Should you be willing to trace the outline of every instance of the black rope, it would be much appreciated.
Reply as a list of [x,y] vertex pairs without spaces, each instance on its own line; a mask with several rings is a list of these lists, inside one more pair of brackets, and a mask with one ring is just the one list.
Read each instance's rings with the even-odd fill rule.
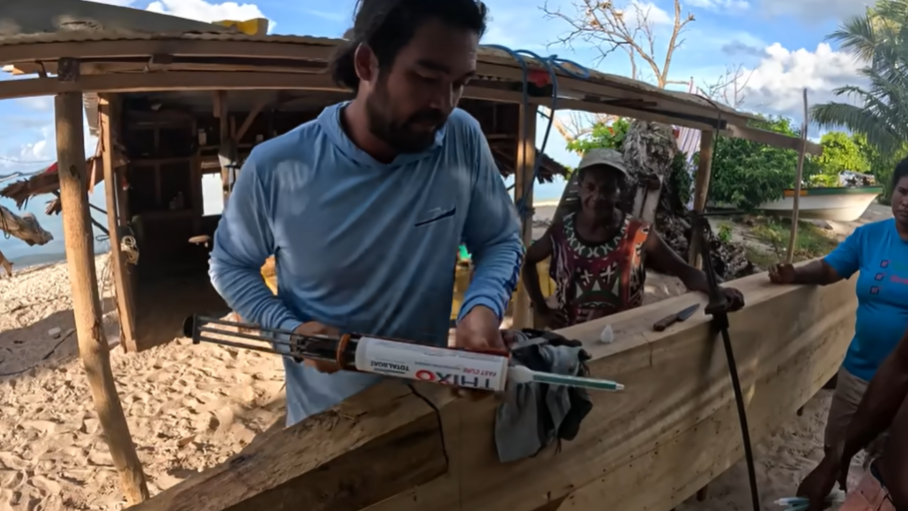
[[[735,358],[729,332],[728,307],[727,300],[719,287],[716,273],[712,263],[710,249],[706,234],[709,224],[703,214],[692,211],[692,241],[697,237],[709,288],[709,303],[704,311],[713,317],[712,323],[719,331],[722,338],[737,408],[737,413],[740,423],[751,494],[752,506],[754,511],[761,511],[759,495],[755,471],[755,464],[745,405]],[[714,157],[719,137],[718,131],[722,121],[722,112],[718,105],[709,98],[701,96],[715,108],[717,113],[716,132],[712,142],[712,152]],[[698,161],[698,172],[700,166]]]

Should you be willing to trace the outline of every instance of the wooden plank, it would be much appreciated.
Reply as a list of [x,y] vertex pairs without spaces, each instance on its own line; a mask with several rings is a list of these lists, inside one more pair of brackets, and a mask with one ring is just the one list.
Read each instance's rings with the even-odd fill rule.
[[[780,148],[789,149],[800,152],[802,145],[802,140],[798,138],[740,125],[729,125],[726,129],[721,131],[720,135],[749,140],[755,142]],[[818,156],[822,154],[822,146],[808,140],[806,143],[806,153],[814,156]]]
[[[713,156],[713,149],[715,138],[715,131],[703,131],[701,134],[698,164],[695,180],[695,186],[693,202],[693,210],[698,213],[702,213],[705,209],[707,201]],[[700,268],[702,263],[699,242],[697,237],[692,235],[689,245],[688,263],[695,267]]]
[[[568,337],[582,340],[593,358],[589,364],[593,377],[611,378],[628,386],[622,393],[593,393],[594,407],[574,441],[561,443],[560,453],[551,448],[533,458],[503,465],[498,462],[492,441],[495,401],[432,400],[440,412],[450,473],[386,499],[388,492],[360,496],[359,504],[372,500],[369,511],[500,511],[574,510],[600,511],[607,502],[610,509],[666,511],[690,497],[743,456],[740,431],[723,348],[702,308],[693,317],[658,334],[650,326],[672,311],[707,300],[699,294],[689,294],[560,331]],[[853,334],[855,298],[853,281],[844,281],[827,287],[771,286],[765,273],[729,283],[743,292],[748,307],[732,315],[730,332],[738,364],[753,439],[756,443],[796,413],[838,369]],[[206,502],[198,496],[219,499],[194,510],[244,509],[245,503],[280,493],[275,489],[261,490],[261,480],[267,476],[282,482],[315,476],[316,468],[342,456],[352,469],[344,477],[375,483],[371,464],[383,462],[384,452],[351,451],[350,431],[342,428],[329,431],[322,419],[310,419],[290,428],[281,437],[264,440],[279,456],[246,461],[242,475],[230,470],[230,462],[194,477],[137,508],[143,511],[173,509],[186,499],[194,503]],[[354,443],[360,445],[410,424],[383,410],[400,399],[400,382],[393,381],[380,384],[340,405],[339,410],[355,405],[366,410]],[[617,341],[606,346],[598,341],[601,330],[607,324],[613,328]],[[401,442],[398,465],[409,465],[407,442]],[[396,486],[402,472],[393,472],[384,483]],[[300,492],[314,491],[299,484]],[[302,509],[288,504],[284,509]]]
[[79,350],[92,396],[114,463],[120,476],[121,487],[129,503],[136,503],[147,499],[149,495],[141,465],[136,453],[117,393],[109,358],[108,342],[102,326],[102,314],[94,256],[94,249],[86,189],[86,176],[82,111],[83,106],[81,93],[66,93],[55,97],[56,141],[65,245]]
[[328,75],[318,74],[238,72],[162,72],[158,73],[103,75],[84,75],[76,82],[61,82],[53,78],[41,78],[0,81],[0,99],[11,99],[47,95],[54,95],[66,92],[108,92],[127,93],[157,91],[200,90],[241,90],[248,89],[275,90],[294,89],[320,91],[343,91],[331,79]]
[[[533,191],[535,183],[534,174],[537,155],[536,143],[537,109],[535,105],[526,108],[521,104],[518,120],[518,129],[517,152],[515,160],[515,178],[514,197],[515,203],[523,206],[518,208],[520,213],[527,212],[520,217],[521,225],[521,238],[525,247],[529,246],[532,242],[533,217],[532,213],[533,201]],[[525,287],[521,285],[514,299],[513,320],[513,328],[517,329],[533,327],[533,318],[530,299]]]
[[235,133],[234,138],[237,143],[243,138],[252,125],[256,118],[262,110],[270,102],[267,100],[261,100],[255,104],[250,112],[248,112],[243,122]]
[[145,57],[155,55],[218,57],[261,58],[271,58],[301,60],[324,60],[334,51],[334,46],[322,46],[293,42],[259,41],[197,40],[182,38],[156,38],[137,40],[83,41],[52,43],[10,45],[0,46],[0,64],[4,65],[20,62],[49,61],[55,62],[62,58],[78,55],[80,59]]
[[[77,82],[61,82],[52,78],[40,78],[0,81],[0,99],[13,99],[58,94],[64,92],[129,93],[155,91],[216,90],[299,90],[331,92],[349,92],[337,86],[328,74],[282,73],[278,72],[173,71],[161,72],[103,75],[83,75]],[[624,116],[704,130],[715,129],[708,124],[664,113],[653,112],[599,102],[559,97],[557,109],[568,109]],[[738,126],[729,126],[723,133],[733,137],[745,138],[771,145],[788,148],[793,144],[800,144],[799,140],[786,136]],[[463,98],[520,104],[523,96],[518,92],[478,86],[467,86]],[[551,98],[532,97],[529,102],[534,105],[551,106]],[[815,154],[808,143],[808,153]]]
[[99,136],[101,144],[108,226],[111,247],[110,254],[119,319],[121,343],[127,352],[137,352],[135,334],[135,312],[129,299],[130,288],[126,281],[127,269],[124,255],[120,249],[121,238],[117,213],[118,209],[117,192],[118,180],[115,172],[113,155],[114,147],[112,133],[118,128],[117,115],[119,111],[115,102],[120,98],[102,95],[99,99],[100,132]]
[[[200,477],[191,478],[159,496],[131,509],[135,511],[202,511],[220,509],[235,511],[294,509],[309,511],[355,511],[384,498],[388,498],[443,475],[447,469],[447,457],[437,412],[408,386],[398,384],[373,388],[333,410],[310,418],[304,424],[270,433],[266,440],[255,442],[238,455]],[[368,465],[361,464],[365,453],[371,458]]]

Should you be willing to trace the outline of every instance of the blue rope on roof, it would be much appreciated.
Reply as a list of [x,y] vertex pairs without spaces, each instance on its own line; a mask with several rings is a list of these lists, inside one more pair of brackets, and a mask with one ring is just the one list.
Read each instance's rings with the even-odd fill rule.
[[[530,104],[529,87],[529,68],[525,56],[541,64],[548,72],[552,86],[552,99],[550,107],[550,114],[544,115],[548,120],[541,148],[536,149],[535,140],[532,141],[533,149],[544,154],[551,131],[557,106],[558,92],[558,78],[556,70],[571,77],[583,80],[590,79],[590,70],[572,61],[552,55],[544,58],[529,50],[515,50],[499,45],[484,45],[485,47],[497,49],[507,53],[518,62],[522,71],[522,105],[525,111],[529,111]],[[538,177],[541,161],[537,154],[534,165],[532,177],[527,183],[523,194],[516,202],[516,206],[521,219],[525,221],[529,219],[530,211],[526,199]],[[529,131],[529,117],[525,115],[523,130],[524,134]]]

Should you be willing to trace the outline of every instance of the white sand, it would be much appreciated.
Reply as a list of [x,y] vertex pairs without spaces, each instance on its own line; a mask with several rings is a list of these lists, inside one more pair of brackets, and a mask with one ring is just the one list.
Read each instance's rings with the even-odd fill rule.
[[[115,510],[124,507],[116,476],[92,403],[82,369],[78,361],[75,335],[67,336],[73,327],[70,293],[65,264],[17,273],[14,279],[0,279],[0,373],[25,372],[0,378],[0,511]],[[184,340],[135,355],[125,355],[119,347],[113,350],[112,363],[120,397],[153,494],[158,493],[194,473],[226,460],[283,415],[283,371],[278,358],[209,345],[193,346]],[[757,448],[759,479],[764,500],[790,495],[820,455],[821,432],[830,396],[824,392],[810,403],[803,417],[794,418]],[[688,501],[681,509],[723,510],[748,509],[749,498],[745,467],[740,463],[712,483],[707,502]],[[681,283],[656,279],[648,280],[649,294],[660,297],[677,294]],[[115,317],[108,313],[105,323],[115,330]],[[106,256],[98,257],[99,274],[103,274]],[[58,339],[48,333],[54,328],[61,330]]]

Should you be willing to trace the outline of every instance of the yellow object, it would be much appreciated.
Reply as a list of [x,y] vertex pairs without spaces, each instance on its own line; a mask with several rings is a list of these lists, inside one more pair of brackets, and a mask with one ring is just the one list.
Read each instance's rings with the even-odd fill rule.
[[215,21],[214,24],[224,26],[229,28],[233,27],[240,31],[241,33],[252,36],[263,36],[267,34],[270,23],[268,19],[262,18],[256,18],[251,20],[239,21],[231,20]]
[[[470,272],[469,268],[458,265],[455,274],[454,296],[452,305],[451,320],[456,319],[463,301],[465,293],[469,286],[470,282],[469,276]],[[537,270],[539,274],[540,287],[545,298],[548,298],[555,293],[555,283],[549,276],[549,266],[550,258],[548,258],[537,264]],[[507,307],[511,310],[516,294],[521,291],[522,281],[518,281],[518,285]]]
[[[452,309],[450,318],[453,320],[457,318],[461,306],[463,302],[464,296],[470,284],[470,267],[458,264],[455,270],[455,274]],[[549,258],[537,264],[539,274],[540,286],[545,297],[547,298],[553,295],[555,291],[555,283],[549,276]],[[277,293],[276,271],[274,257],[269,257],[261,269],[261,274],[263,279],[270,290],[276,295]],[[521,283],[519,282],[514,295],[521,290]],[[514,298],[512,294],[511,303],[513,303]]]

